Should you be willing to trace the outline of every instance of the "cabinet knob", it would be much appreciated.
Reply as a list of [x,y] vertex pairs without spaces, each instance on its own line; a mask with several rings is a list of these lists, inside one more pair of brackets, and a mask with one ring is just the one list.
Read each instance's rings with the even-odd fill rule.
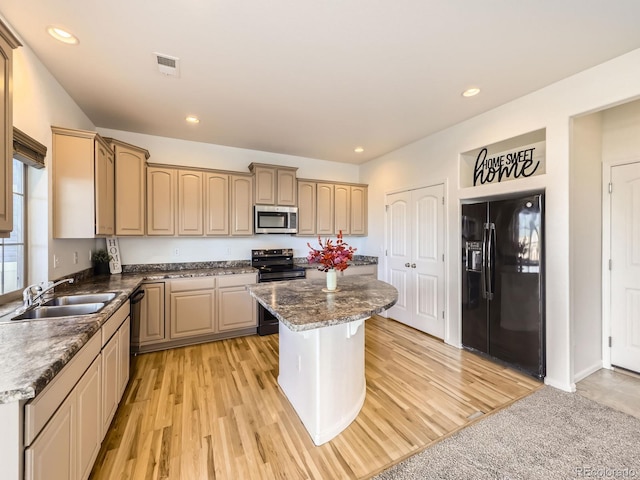
[[410,267],[410,263],[405,263],[405,267],[409,268]]
[[416,268],[416,264],[414,262],[412,265],[411,263],[411,268]]

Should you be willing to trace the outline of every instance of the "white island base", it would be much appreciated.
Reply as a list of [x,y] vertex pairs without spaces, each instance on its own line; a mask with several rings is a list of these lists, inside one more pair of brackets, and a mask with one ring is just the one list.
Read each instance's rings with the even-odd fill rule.
[[312,439],[315,445],[321,445],[337,436],[356,418],[364,403],[366,392],[364,342],[364,318],[356,321],[296,332],[289,329],[283,322],[279,322],[279,372],[278,383],[297,413]]

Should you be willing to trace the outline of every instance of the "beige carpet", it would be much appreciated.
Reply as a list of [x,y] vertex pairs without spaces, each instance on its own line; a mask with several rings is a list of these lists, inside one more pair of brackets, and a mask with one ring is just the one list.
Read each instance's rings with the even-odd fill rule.
[[562,480],[578,478],[640,478],[640,420],[575,394],[566,393],[550,387],[544,387],[531,395],[461,431],[373,478],[377,480],[472,479],[488,479],[511,480],[521,479]]

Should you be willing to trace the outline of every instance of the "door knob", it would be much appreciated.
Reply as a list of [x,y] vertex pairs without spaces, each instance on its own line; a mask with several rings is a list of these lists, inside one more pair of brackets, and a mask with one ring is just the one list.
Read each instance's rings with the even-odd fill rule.
[[405,267],[408,267],[406,268],[410,267],[410,263],[405,263]]
[[411,268],[416,268],[416,264],[414,262],[412,265],[411,263]]

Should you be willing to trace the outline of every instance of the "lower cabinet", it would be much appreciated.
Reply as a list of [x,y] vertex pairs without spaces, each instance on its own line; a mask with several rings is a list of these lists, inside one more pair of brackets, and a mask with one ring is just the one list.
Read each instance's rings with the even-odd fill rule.
[[256,279],[254,274],[246,275],[232,275],[219,277],[218,284],[217,298],[218,308],[218,320],[217,331],[222,332],[232,331],[238,329],[256,327],[257,311],[256,301],[249,295],[246,289],[246,285],[255,283]]
[[25,431],[24,478],[28,480],[86,480],[89,476],[107,430],[119,403],[129,377],[129,302],[126,302],[102,327],[74,357],[39,396],[25,406]]
[[169,279],[164,282],[143,283],[142,287],[146,292],[141,304],[139,319],[131,326],[132,334],[131,338],[132,352],[137,353],[153,351],[256,333],[257,322],[256,303],[245,289],[246,285],[255,284],[257,280],[255,273]]

